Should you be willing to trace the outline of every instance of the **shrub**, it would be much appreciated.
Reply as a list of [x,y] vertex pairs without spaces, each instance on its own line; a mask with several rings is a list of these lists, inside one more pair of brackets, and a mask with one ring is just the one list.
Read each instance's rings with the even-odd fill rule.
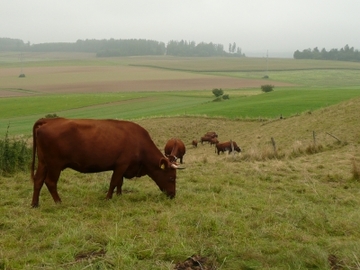
[[227,94],[226,94],[221,97],[224,99],[229,99],[229,95]]
[[16,139],[10,140],[8,133],[8,129],[3,140],[0,140],[0,175],[10,175],[18,171],[26,171],[30,162],[31,158],[31,149],[27,145],[25,139]]
[[212,90],[212,93],[217,97],[222,96],[224,92],[223,91],[221,88],[219,89],[216,88]]
[[47,118],[55,118],[60,117],[56,115],[58,114],[53,113],[55,114],[48,114],[44,117]]
[[269,92],[273,91],[274,86],[272,85],[266,84],[268,85],[262,85],[261,88],[263,92]]

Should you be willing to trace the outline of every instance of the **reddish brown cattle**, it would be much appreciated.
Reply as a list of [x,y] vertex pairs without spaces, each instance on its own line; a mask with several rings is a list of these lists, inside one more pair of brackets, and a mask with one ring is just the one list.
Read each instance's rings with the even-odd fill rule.
[[[228,142],[220,143],[216,144],[215,150],[215,154],[217,151],[218,155],[222,152],[228,151],[229,155],[232,151],[232,148],[231,143],[229,140]],[[232,141],[234,149],[234,151],[241,152],[241,148],[239,147],[238,146],[235,141]]]
[[212,131],[208,132],[203,136],[214,138],[216,137],[217,139],[218,135],[216,132]]
[[218,140],[215,136],[213,139],[212,137],[209,141],[210,145],[214,145],[215,143],[215,145],[220,142]]
[[[61,202],[57,189],[57,184],[61,171],[67,167],[83,173],[89,173],[107,171],[113,171],[109,188],[106,198],[111,199],[116,186],[118,195],[122,193],[123,177],[130,178],[148,175],[153,179],[161,191],[165,192],[172,199],[176,193],[176,164],[171,163],[160,151],[153,142],[148,132],[140,126],[132,122],[124,121],[110,120],[74,119],[54,118],[52,119],[40,119],[33,125],[33,152],[31,174],[34,184],[32,207],[38,207],[40,190],[45,183],[55,202]],[[38,163],[36,173],[34,173],[36,154],[37,152]]]
[[217,138],[218,136],[216,132],[208,132],[205,134],[200,139],[202,145],[204,143],[202,142],[207,142],[211,144],[212,139]]
[[201,144],[203,144],[203,142],[208,142],[209,143],[212,138],[213,137],[204,136],[203,135],[200,139]]
[[197,148],[198,142],[197,140],[193,140],[192,143],[192,144],[195,148],[196,146]]
[[177,159],[181,159],[180,160],[181,165],[183,162],[183,156],[185,155],[186,149],[185,145],[184,144],[181,140],[176,138],[171,138],[166,144],[164,150],[165,156],[168,157],[171,162],[175,162]]

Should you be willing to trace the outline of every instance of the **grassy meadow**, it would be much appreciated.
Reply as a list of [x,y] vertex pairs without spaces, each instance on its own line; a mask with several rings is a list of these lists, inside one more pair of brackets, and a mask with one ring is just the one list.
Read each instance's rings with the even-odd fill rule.
[[[18,60],[15,54],[0,54],[0,71],[7,76],[0,76],[0,136],[8,131],[16,139],[20,134],[30,138],[32,124],[39,118],[52,113],[66,117],[116,118],[135,121],[147,129],[161,151],[170,137],[180,137],[187,146],[183,167],[177,174],[177,194],[175,199],[169,201],[148,176],[124,181],[123,195],[105,201],[111,173],[82,174],[66,169],[62,173],[57,187],[63,203],[55,205],[46,187],[42,189],[39,208],[31,210],[32,185],[29,172],[19,172],[11,176],[0,176],[0,269],[186,269],[183,262],[196,254],[201,260],[198,269],[360,269],[360,128],[359,124],[360,90],[360,67],[358,63],[303,61],[288,59],[269,59],[269,80],[262,80],[265,59],[241,59],[146,57],[97,59],[89,55],[48,54],[36,55],[24,55],[24,72],[42,78],[41,72],[61,72],[49,80],[31,81],[27,88],[26,81],[30,75],[18,87]],[[262,93],[258,87],[222,88],[230,96],[229,100],[215,102],[210,89],[197,88],[184,90],[134,91],[93,91],[69,92],[65,89],[74,85],[85,85],[87,75],[92,74],[89,85],[104,85],[116,79],[116,71],[120,65],[122,73],[119,80],[125,81],[127,67],[132,81],[137,81],[133,68],[144,71],[138,79],[152,80],[152,73],[160,81],[162,73],[165,79],[178,83],[193,79],[221,78],[260,79],[261,84],[285,82],[292,86],[276,86],[271,93]],[[194,148],[190,144],[193,139],[199,139],[206,131],[218,132],[220,141],[234,140],[243,149],[241,154],[215,154],[215,147],[205,144]],[[64,71],[68,66],[79,72],[85,67],[83,76],[74,76]],[[54,93],[44,92],[47,87],[58,90]],[[69,78],[71,85],[62,84]]]

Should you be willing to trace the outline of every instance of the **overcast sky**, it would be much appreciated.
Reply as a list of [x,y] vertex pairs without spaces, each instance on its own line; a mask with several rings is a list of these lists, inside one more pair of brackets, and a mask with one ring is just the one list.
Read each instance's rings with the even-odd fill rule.
[[222,44],[227,51],[229,43],[235,42],[248,57],[254,54],[265,56],[268,50],[269,57],[284,53],[288,53],[291,58],[294,51],[317,47],[321,49],[343,48],[346,44],[360,50],[360,0],[175,0],[40,0],[0,0],[0,37],[16,38],[32,44],[52,42],[75,42],[79,39],[148,39],[165,42],[172,40],[181,40]]

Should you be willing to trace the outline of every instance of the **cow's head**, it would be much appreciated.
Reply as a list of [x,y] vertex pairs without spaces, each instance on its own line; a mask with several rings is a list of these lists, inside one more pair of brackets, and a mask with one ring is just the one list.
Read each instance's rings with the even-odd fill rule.
[[159,162],[159,167],[158,169],[154,171],[154,176],[153,178],[156,183],[160,189],[161,191],[165,192],[168,197],[173,198],[175,197],[176,193],[176,172],[179,168],[175,162],[171,162],[168,158],[162,157]]
[[234,150],[240,153],[241,152],[241,148],[237,146],[236,147],[235,145]]

